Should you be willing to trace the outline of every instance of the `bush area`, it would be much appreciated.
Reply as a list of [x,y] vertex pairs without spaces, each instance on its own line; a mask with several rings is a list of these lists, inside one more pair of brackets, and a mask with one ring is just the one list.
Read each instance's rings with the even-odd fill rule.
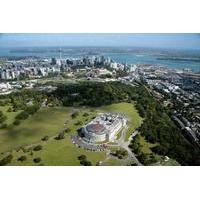
[[61,100],[64,106],[76,106],[80,105],[97,106],[105,105],[113,103],[121,102],[125,101],[130,100],[131,88],[131,86],[125,85],[117,82],[109,83],[87,82],[82,82],[77,84],[60,85],[54,93],[52,94],[60,100]]
[[27,119],[30,115],[32,115],[38,111],[40,107],[38,106],[40,105],[31,105],[33,106],[28,106],[23,110],[25,111],[23,111],[16,116],[15,119],[17,120],[15,120],[14,124],[17,125],[19,124],[16,124],[16,121],[23,120]]
[[140,141],[140,137],[141,137],[140,135],[136,135],[131,142],[129,146],[136,155],[140,162],[145,165],[148,165],[156,163],[159,160],[157,160],[155,155],[149,150],[150,152],[145,151],[143,150],[143,146]]
[[128,155],[127,151],[123,149],[119,149],[121,150],[117,150],[112,154],[115,156],[119,159],[122,159]]
[[170,118],[167,113],[171,113],[167,109],[162,106],[162,103],[157,101],[150,95],[145,87],[141,86],[136,89],[135,96],[134,100],[136,100],[136,107],[138,110],[140,115],[145,118],[139,130],[148,142],[158,144],[157,146],[152,148],[152,152],[162,155],[166,155],[178,161],[182,165],[200,165],[200,156],[199,149],[195,147],[186,140],[182,134],[180,128],[179,130]]

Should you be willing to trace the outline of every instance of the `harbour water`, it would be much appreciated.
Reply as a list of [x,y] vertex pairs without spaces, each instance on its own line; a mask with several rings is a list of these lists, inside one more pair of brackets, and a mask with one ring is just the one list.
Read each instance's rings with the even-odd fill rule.
[[[99,47],[93,48],[82,47],[80,48],[76,47],[72,48],[66,47],[68,48],[62,48],[62,58],[77,57],[97,55],[108,57],[117,62],[131,64],[149,64],[163,66],[175,69],[189,69],[195,72],[200,72],[200,53],[195,51],[195,58],[190,53],[190,59],[186,60],[182,59],[183,60],[175,59],[159,59],[169,55],[162,52],[162,54],[149,52],[132,52],[125,50],[116,51],[116,49],[98,48]],[[22,49],[0,48],[0,57],[27,57],[25,56],[31,57],[33,56],[41,58],[50,58],[54,57],[59,58],[60,52],[58,47],[49,48],[48,47],[44,48],[28,48]],[[183,59],[185,55],[178,54]],[[171,53],[170,56],[174,54]],[[199,60],[194,60],[195,59]]]

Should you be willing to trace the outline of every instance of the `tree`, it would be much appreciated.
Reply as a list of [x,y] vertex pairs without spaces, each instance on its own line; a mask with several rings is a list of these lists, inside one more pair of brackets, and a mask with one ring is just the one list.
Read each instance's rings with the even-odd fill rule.
[[65,131],[65,133],[68,133],[72,130],[70,128],[66,128]]
[[81,165],[86,166],[92,166],[92,163],[89,161],[85,160],[81,160],[80,163]]
[[40,161],[43,160],[39,157],[35,158],[32,160],[36,163],[42,162]]
[[28,118],[29,116],[28,112],[24,111],[20,113],[15,117],[15,119],[20,120],[24,120]]
[[73,120],[75,118],[79,115],[79,112],[77,111],[73,113],[72,114],[71,116]]
[[89,115],[86,111],[83,115],[84,117],[88,117]]
[[8,164],[12,161],[13,157],[13,156],[14,155],[10,154],[1,160],[0,161],[0,166],[4,166]]
[[20,124],[20,120],[16,119],[13,123],[15,125],[19,125]]
[[7,111],[8,112],[12,112],[12,108],[10,106]]
[[5,121],[7,117],[4,115],[2,111],[0,111],[0,124],[1,124]]
[[80,164],[84,166],[90,166],[93,164],[89,161],[88,161],[86,156],[82,154],[83,155],[81,155],[77,158],[80,160]]
[[84,156],[83,154],[79,156],[78,159],[81,160],[86,160],[87,159],[85,155]]
[[27,157],[24,155],[20,157],[19,156],[18,161],[24,162],[23,161],[27,160]]
[[44,141],[48,141],[49,140],[49,136],[45,136],[40,140]]
[[58,136],[54,138],[57,140],[65,139],[64,138],[65,134],[64,131],[61,131],[58,135]]
[[33,148],[34,151],[38,151],[42,150],[43,146],[42,148],[42,145],[38,145]]
[[80,120],[79,120],[74,124],[78,126],[83,124],[82,123]]
[[8,127],[8,124],[4,123],[0,126],[0,128],[4,129]]
[[124,159],[122,158],[128,155],[128,154],[126,150],[122,149],[118,150],[116,150],[115,155],[120,159]]

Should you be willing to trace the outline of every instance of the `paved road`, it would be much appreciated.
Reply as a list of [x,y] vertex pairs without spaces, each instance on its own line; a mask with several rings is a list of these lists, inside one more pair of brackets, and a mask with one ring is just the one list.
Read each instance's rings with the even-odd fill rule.
[[126,150],[127,151],[130,158],[130,159],[134,160],[137,164],[138,166],[142,166],[142,165],[138,160],[135,155],[131,150],[129,147],[129,145],[133,136],[134,138],[138,133],[138,131],[133,132],[129,138],[128,141],[125,141],[126,137],[127,129],[128,128],[126,125],[122,131],[120,139],[117,142],[117,144],[111,144],[108,146],[119,147],[120,147]]
[[118,141],[118,145],[120,145],[124,143],[126,136],[126,132],[128,127],[126,126],[125,126],[122,131],[121,134],[121,136],[119,140]]

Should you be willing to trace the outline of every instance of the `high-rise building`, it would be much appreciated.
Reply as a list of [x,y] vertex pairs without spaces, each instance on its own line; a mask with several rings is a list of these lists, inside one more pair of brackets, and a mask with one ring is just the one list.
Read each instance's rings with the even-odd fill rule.
[[51,64],[54,65],[56,65],[57,61],[56,58],[52,58],[51,60]]

